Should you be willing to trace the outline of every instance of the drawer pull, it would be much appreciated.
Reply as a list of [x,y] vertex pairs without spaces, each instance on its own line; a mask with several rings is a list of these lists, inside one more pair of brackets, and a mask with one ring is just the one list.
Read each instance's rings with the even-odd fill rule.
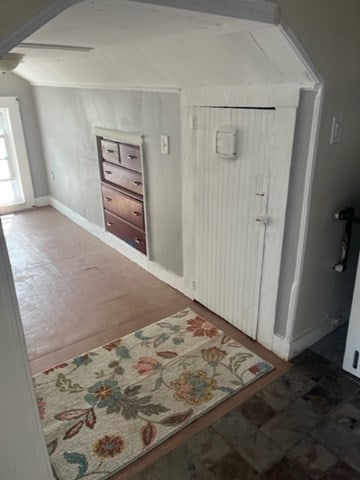
[[105,224],[109,227],[114,227],[114,223],[109,221]]
[[136,237],[134,241],[135,241],[136,244],[141,244],[142,242],[142,240]]
[[111,202],[112,200],[112,198],[110,197],[105,197],[105,199],[107,202]]
[[137,217],[141,216],[140,215],[140,212],[134,211],[133,210],[132,215],[133,215]]
[[133,185],[137,186],[141,186],[142,184],[142,182],[138,181],[133,181],[133,183],[132,181]]
[[112,154],[116,152],[112,149],[107,149],[107,152]]
[[110,175],[110,174],[114,173],[113,172],[109,170],[105,170],[105,173]]
[[133,155],[127,155],[127,159],[132,160],[137,159],[137,157]]

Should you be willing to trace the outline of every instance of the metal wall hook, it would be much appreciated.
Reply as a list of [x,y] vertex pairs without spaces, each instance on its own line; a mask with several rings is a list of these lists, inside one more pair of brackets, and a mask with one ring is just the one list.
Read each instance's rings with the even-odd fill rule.
[[352,230],[352,226],[353,222],[360,222],[360,217],[355,217],[355,211],[353,207],[347,207],[334,213],[334,218],[340,221],[345,221],[346,223],[344,236],[342,242],[342,251],[341,260],[333,266],[333,270],[338,273],[342,273],[346,270],[350,245]]
[[353,207],[348,207],[346,208],[338,211],[334,213],[334,218],[341,221],[348,221],[358,223],[360,223],[360,216],[355,216],[355,212]]

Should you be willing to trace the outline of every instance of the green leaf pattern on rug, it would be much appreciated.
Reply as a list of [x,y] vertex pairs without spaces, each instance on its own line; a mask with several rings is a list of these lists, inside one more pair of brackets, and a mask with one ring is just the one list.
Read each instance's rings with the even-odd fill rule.
[[78,474],[75,480],[78,480],[82,478],[86,473],[88,469],[88,463],[87,459],[85,455],[73,452],[64,452],[64,457],[67,462],[71,464],[75,464],[78,465]]
[[167,341],[167,340],[171,337],[167,334],[164,333],[160,335],[155,339],[153,344],[154,348],[156,348],[163,343]]
[[123,345],[120,345],[116,350],[116,355],[121,359],[129,359],[130,357],[130,353],[127,347]]
[[158,322],[157,325],[162,328],[166,329],[170,332],[166,333],[161,333],[155,336],[145,336],[143,330],[139,330],[134,333],[134,336],[143,342],[142,345],[147,347],[151,347],[151,340],[153,341],[152,345],[155,348],[164,343],[171,338],[174,345],[178,345],[184,342],[184,338],[180,335],[185,333],[187,330],[183,329],[178,325],[167,322]]
[[176,324],[172,324],[168,322],[159,322],[157,323],[160,327],[169,329],[171,331],[176,332],[180,332],[181,328],[180,326]]
[[139,330],[135,332],[134,331],[134,336],[138,339],[146,342],[147,341],[151,339],[151,337],[148,337],[144,336],[143,331],[144,330]]
[[80,385],[76,383],[73,384],[70,378],[67,378],[64,374],[60,373],[59,373],[56,380],[56,387],[61,391],[59,392],[77,393],[85,390]]
[[147,416],[157,415],[168,411],[170,410],[159,403],[155,404],[151,403],[152,397],[149,395],[141,397],[140,396],[141,385],[134,385],[136,386],[127,387],[124,392],[120,397],[113,405],[109,406],[106,413],[110,414],[115,413],[121,413],[124,419],[127,420],[134,419],[142,415]]
[[234,356],[230,358],[230,368],[234,374],[238,371],[238,370],[246,360],[253,357],[252,353],[240,352]]

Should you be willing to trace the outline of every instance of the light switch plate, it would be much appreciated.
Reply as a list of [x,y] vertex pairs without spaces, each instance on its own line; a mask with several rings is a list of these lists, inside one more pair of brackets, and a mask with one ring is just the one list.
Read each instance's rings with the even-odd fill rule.
[[167,135],[161,135],[160,138],[160,140],[161,154],[165,154],[165,155],[169,154],[169,136]]

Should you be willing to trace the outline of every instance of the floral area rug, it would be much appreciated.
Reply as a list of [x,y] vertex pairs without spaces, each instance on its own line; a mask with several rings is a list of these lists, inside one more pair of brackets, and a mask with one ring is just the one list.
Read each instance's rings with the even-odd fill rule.
[[141,456],[207,411],[271,370],[273,366],[228,336],[188,308],[174,315],[57,366],[35,376],[34,383],[40,414],[55,477],[60,480],[77,480],[87,477],[93,480],[105,479]]

